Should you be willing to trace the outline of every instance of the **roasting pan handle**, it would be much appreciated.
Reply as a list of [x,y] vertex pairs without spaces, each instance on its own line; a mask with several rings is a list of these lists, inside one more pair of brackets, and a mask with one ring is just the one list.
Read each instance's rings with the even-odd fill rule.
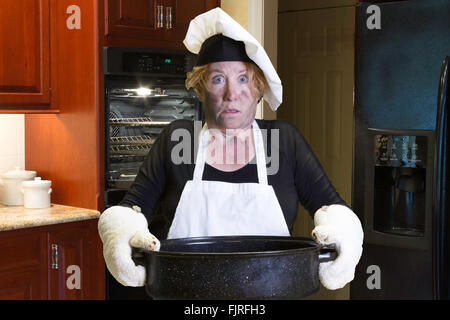
[[140,250],[136,248],[132,248],[132,259],[135,264],[138,265],[146,267],[146,262],[145,257],[141,250]]
[[328,244],[326,245],[322,245],[319,251],[319,255],[318,257],[319,263],[331,261],[335,260],[337,256],[336,245],[334,244]]

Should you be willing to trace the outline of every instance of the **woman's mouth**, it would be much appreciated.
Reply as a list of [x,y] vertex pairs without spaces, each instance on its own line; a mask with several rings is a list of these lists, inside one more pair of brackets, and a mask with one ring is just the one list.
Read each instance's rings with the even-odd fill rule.
[[223,112],[227,114],[235,114],[240,112],[236,109],[227,109]]

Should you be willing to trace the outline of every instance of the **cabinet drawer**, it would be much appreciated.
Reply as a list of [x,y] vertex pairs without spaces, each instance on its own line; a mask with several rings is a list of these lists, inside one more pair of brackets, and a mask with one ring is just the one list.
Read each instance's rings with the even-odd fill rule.
[[26,233],[19,231],[5,232],[0,233],[0,248],[1,252],[0,271],[19,268],[29,266],[35,266],[40,265],[42,256],[42,248],[45,248],[45,238],[41,232],[34,233],[29,231]]

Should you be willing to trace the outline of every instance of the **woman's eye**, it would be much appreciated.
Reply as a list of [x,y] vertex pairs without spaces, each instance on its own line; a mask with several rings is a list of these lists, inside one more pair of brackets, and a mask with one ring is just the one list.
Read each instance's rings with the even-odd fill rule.
[[248,77],[245,75],[243,75],[239,77],[239,81],[242,83],[244,83],[248,82]]
[[219,84],[224,82],[224,77],[222,76],[214,76],[212,79],[213,83]]

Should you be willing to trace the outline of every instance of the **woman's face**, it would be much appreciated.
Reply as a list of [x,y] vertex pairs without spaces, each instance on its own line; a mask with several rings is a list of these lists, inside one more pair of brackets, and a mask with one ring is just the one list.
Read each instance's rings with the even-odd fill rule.
[[255,117],[257,105],[259,98],[252,93],[258,91],[253,89],[251,78],[254,76],[247,70],[246,65],[242,62],[226,62],[216,62],[209,64],[209,69],[208,76],[206,80],[206,87],[204,100],[206,117],[208,127],[222,129],[245,129],[250,127]]

